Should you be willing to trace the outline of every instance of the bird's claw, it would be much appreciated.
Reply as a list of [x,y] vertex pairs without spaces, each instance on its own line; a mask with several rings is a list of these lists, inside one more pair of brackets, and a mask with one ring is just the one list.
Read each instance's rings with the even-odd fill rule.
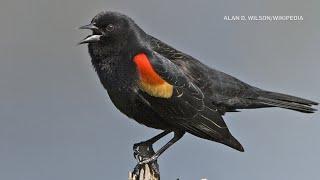
[[134,144],[133,148],[134,154],[133,152],[134,157],[138,162],[139,164],[143,164],[152,162],[156,160],[157,158],[153,149],[152,144],[146,143],[147,142],[142,142],[140,143]]
[[152,157],[145,159],[139,160],[139,163],[140,165],[150,163],[155,163],[153,162],[157,161],[158,156],[152,156]]

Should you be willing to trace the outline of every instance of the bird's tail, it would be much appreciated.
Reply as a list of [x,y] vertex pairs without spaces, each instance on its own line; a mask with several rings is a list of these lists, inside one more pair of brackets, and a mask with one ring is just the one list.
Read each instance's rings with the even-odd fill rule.
[[301,98],[289,95],[278,93],[267,91],[260,91],[258,96],[257,99],[258,102],[267,106],[284,108],[287,109],[293,110],[305,113],[313,113],[317,110],[313,108],[312,109],[312,105],[318,105],[318,103],[316,102]]

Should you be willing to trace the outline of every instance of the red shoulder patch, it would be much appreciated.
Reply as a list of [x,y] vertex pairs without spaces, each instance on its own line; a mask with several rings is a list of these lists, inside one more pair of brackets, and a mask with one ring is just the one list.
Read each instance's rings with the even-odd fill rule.
[[141,53],[134,56],[133,60],[137,66],[138,72],[142,81],[145,83],[152,85],[159,85],[165,83],[165,79],[164,81],[156,72],[152,66],[148,58],[145,53]]

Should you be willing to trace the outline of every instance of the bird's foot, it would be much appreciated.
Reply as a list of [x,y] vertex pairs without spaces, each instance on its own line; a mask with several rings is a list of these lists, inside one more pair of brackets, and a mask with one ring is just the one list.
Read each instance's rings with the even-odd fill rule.
[[147,166],[155,173],[159,174],[159,167],[157,163],[157,156],[156,156],[151,143],[142,142],[140,143],[134,144],[133,149],[134,153],[134,157],[138,162],[133,172],[136,174],[138,174],[141,169],[142,168],[146,166]]
[[133,149],[134,153],[133,154],[135,159],[139,162],[144,161],[142,160],[148,159],[154,155],[155,153],[153,149],[152,144],[145,142],[142,142],[134,144]]

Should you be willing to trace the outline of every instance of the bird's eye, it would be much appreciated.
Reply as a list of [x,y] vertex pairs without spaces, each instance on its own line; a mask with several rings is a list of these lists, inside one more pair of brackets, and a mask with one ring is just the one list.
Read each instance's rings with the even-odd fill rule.
[[106,30],[110,32],[114,30],[114,25],[113,24],[109,24],[106,28]]

